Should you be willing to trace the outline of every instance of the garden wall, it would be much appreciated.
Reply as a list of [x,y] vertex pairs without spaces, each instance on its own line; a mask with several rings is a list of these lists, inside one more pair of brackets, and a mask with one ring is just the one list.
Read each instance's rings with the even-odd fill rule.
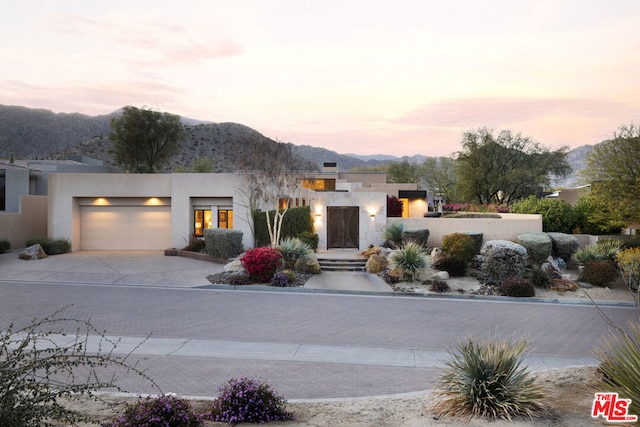
[[460,232],[483,232],[484,241],[493,240],[506,240],[515,241],[518,234],[537,232],[542,232],[542,216],[538,214],[500,214],[501,219],[493,218],[388,218],[386,223],[402,222],[405,229],[429,229],[430,233],[428,241],[430,247],[440,247],[444,235]]
[[0,239],[5,239],[9,241],[11,249],[23,248],[27,239],[34,237],[47,237],[47,196],[35,195],[22,195],[20,203],[20,212],[16,213],[4,213],[0,214]]

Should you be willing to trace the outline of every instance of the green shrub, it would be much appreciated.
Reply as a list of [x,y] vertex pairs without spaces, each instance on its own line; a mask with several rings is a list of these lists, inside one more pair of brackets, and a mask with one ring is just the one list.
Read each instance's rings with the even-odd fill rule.
[[392,253],[391,257],[391,261],[394,267],[399,269],[402,271],[403,277],[406,281],[412,281],[418,270],[423,269],[428,267],[428,264],[426,254],[419,245],[412,242],[406,244],[403,248]]
[[530,279],[534,286],[540,288],[544,289],[548,289],[551,283],[551,279],[548,271],[544,270],[541,266],[535,265],[531,268],[530,275]]
[[484,259],[481,268],[482,278],[483,282],[489,285],[498,285],[508,278],[522,278],[526,270],[527,251],[523,246],[509,241],[501,240],[492,240],[485,243],[481,251]]
[[458,258],[466,262],[470,262],[476,254],[476,243],[472,237],[466,234],[460,233],[455,233],[443,236],[441,249],[444,253],[453,257]]
[[271,421],[284,421],[294,419],[294,415],[286,410],[286,400],[271,388],[268,384],[254,379],[241,378],[230,380],[219,389],[219,396],[213,403],[209,417],[213,421],[228,423],[234,425],[241,423],[257,423],[262,424]]
[[317,251],[319,243],[319,238],[318,234],[312,232],[306,231],[305,232],[299,233],[296,237],[305,243],[315,252]]
[[[283,239],[289,237],[297,237],[304,232],[313,233],[313,224],[311,214],[310,206],[289,208],[283,218],[281,233],[280,238]],[[271,244],[268,229],[266,217],[266,212],[259,211],[254,213],[253,217],[255,237],[257,246],[266,246]],[[270,211],[270,217],[273,222],[275,211]]]
[[283,257],[284,263],[284,268],[294,268],[296,261],[304,255],[312,251],[309,245],[297,238],[286,238],[281,240],[280,244],[275,247],[279,250]]
[[622,249],[632,248],[636,247],[640,247],[640,236],[636,235],[630,239],[623,242],[622,247]]
[[465,275],[467,271],[468,264],[463,258],[447,254],[443,252],[432,264],[432,268],[442,271],[446,271],[450,276],[457,277],[461,277]]
[[476,218],[481,219],[479,218],[492,219],[500,219],[501,215],[496,213],[480,212],[443,212],[442,217],[451,218],[465,218],[467,219],[472,218]]
[[6,240],[0,240],[0,254],[4,253],[10,250],[10,242]]
[[609,206],[602,200],[600,200],[591,194],[587,194],[580,197],[574,207],[574,211],[576,216],[576,233],[581,233],[593,235],[604,235],[619,234],[625,225],[611,213]]
[[127,404],[123,413],[112,422],[107,424],[103,424],[102,427],[198,427],[205,426],[201,416],[195,413],[189,401],[170,395],[162,395],[157,397],[147,397],[136,402]]
[[599,368],[602,374],[601,386],[597,390],[602,391],[617,392],[620,396],[632,400],[627,409],[629,414],[640,415],[640,372],[638,368],[640,364],[640,324],[637,320],[629,322],[629,333],[618,327],[606,337],[603,344],[596,353],[600,361]]
[[206,244],[204,239],[200,239],[198,238],[192,233],[189,238],[189,241],[188,245],[182,250],[193,252],[202,253],[206,253]]
[[402,233],[402,241],[406,243],[409,242],[413,242],[417,244],[426,250],[428,247],[428,238],[430,233],[428,229],[420,229],[418,230],[404,230]]
[[524,233],[517,236],[517,243],[526,248],[529,260],[534,264],[541,264],[546,261],[548,257],[552,255],[552,242],[550,237],[545,233]]
[[27,240],[24,247],[28,247],[36,244],[40,244],[44,251],[48,255],[54,255],[67,253],[71,251],[71,244],[68,239],[60,238],[54,239],[46,237],[35,237]]
[[533,284],[530,280],[523,278],[508,278],[502,282],[498,288],[498,291],[501,295],[511,297],[531,297],[535,296],[535,289]]
[[576,216],[572,206],[568,203],[558,199],[538,198],[533,195],[521,200],[510,206],[510,213],[533,214],[538,214],[542,215],[543,227],[543,232],[550,232],[571,233],[574,229],[576,225]]
[[391,242],[397,247],[402,247],[403,241],[403,234],[404,228],[403,223],[399,222],[393,222],[385,227],[383,233],[383,238],[387,241]]
[[602,287],[613,281],[617,275],[618,271],[609,261],[603,260],[592,260],[585,264],[580,274],[579,279],[581,281],[589,283],[593,285]]
[[579,247],[579,242],[575,236],[568,234],[562,233],[550,232],[548,234],[552,241],[552,256],[555,258],[561,258],[566,261],[570,260]]
[[207,254],[214,258],[230,259],[239,256],[243,251],[243,246],[242,241],[243,233],[237,230],[221,228],[212,228],[210,229],[204,229],[203,233]]
[[528,347],[525,341],[502,341],[488,340],[477,342],[470,339],[459,344],[456,353],[451,353],[452,359],[446,363],[447,368],[439,380],[439,390],[436,395],[441,399],[435,406],[434,410],[444,415],[478,416],[484,418],[501,418],[510,420],[517,416],[532,416],[543,410],[542,400],[544,396],[543,389],[537,385],[526,367],[522,367],[523,355]]
[[481,250],[483,242],[483,233],[481,232],[462,232],[462,234],[465,234],[469,236],[474,240],[475,246],[475,255],[479,254]]

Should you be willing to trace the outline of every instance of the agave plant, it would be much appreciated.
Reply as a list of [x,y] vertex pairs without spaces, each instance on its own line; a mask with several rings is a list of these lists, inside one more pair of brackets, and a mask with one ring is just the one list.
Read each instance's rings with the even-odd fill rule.
[[596,247],[597,251],[601,254],[603,258],[614,264],[619,253],[621,249],[621,245],[620,241],[613,239],[607,239],[596,242]]
[[282,253],[285,268],[293,268],[297,260],[304,255],[308,253],[312,252],[311,246],[308,244],[297,238],[286,238],[281,240],[280,244],[275,247]]
[[423,269],[428,267],[428,263],[426,255],[421,246],[413,242],[409,242],[402,249],[398,250],[391,255],[391,262],[394,267],[402,271],[403,277],[406,281],[412,281],[418,270]]
[[452,359],[446,363],[447,368],[439,381],[440,390],[436,393],[440,399],[433,409],[442,414],[477,416],[484,418],[501,418],[511,420],[512,417],[525,415],[530,417],[544,409],[542,401],[544,395],[541,387],[537,385],[525,366],[522,365],[522,357],[528,346],[525,341],[482,340],[477,342],[470,338],[458,345],[457,352],[451,353]]
[[597,260],[602,260],[603,256],[596,246],[590,245],[582,249],[577,250],[574,256],[575,260],[582,265],[588,264],[586,262]]

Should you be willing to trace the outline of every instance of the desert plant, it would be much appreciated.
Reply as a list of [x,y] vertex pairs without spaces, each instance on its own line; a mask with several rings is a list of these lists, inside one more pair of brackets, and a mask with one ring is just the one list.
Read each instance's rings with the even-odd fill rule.
[[271,279],[271,286],[278,287],[287,287],[289,284],[289,277],[286,273],[278,272],[276,273],[275,273]]
[[515,243],[503,240],[492,240],[485,243],[481,251],[484,258],[481,269],[482,277],[482,281],[489,285],[498,285],[508,278],[522,278],[526,270],[527,250],[522,246]]
[[535,289],[533,284],[530,280],[523,278],[508,278],[501,283],[498,288],[498,292],[503,296],[516,297],[531,297],[535,296]]
[[580,274],[579,279],[581,281],[589,283],[595,286],[605,286],[614,280],[618,272],[616,268],[608,261],[604,260],[592,260],[585,264]]
[[276,247],[282,255],[284,263],[285,268],[294,268],[296,262],[299,258],[308,253],[312,252],[311,248],[308,244],[297,238],[284,238]]
[[444,253],[461,259],[466,262],[470,262],[476,254],[476,244],[473,238],[467,234],[459,233],[455,233],[443,236],[441,249]]
[[551,278],[549,272],[541,267],[534,264],[530,271],[530,279],[534,286],[540,288],[545,289],[549,288],[551,282]]
[[524,233],[517,236],[517,243],[526,248],[529,260],[534,264],[542,264],[552,253],[552,242],[550,237],[545,233]]
[[388,241],[393,243],[397,247],[401,247],[403,242],[403,234],[404,228],[403,223],[399,222],[393,222],[385,227],[383,233],[383,238]]
[[533,214],[541,214],[543,223],[543,231],[550,232],[571,233],[576,225],[576,215],[572,206],[565,201],[557,199],[538,198],[533,195],[521,200],[510,206],[510,212],[514,213]]
[[622,276],[629,289],[636,292],[640,289],[640,247],[632,247],[620,251],[616,260]]
[[196,237],[194,233],[192,233],[189,237],[189,242],[187,246],[183,248],[186,251],[201,253],[206,253],[206,244],[204,240],[205,239],[200,239]]
[[617,392],[621,398],[632,399],[627,409],[630,414],[640,415],[640,371],[638,367],[640,363],[640,324],[637,320],[629,322],[629,333],[621,328],[616,328],[604,339],[603,343],[596,353],[600,362],[599,369],[602,374],[601,384],[603,391]]
[[110,423],[102,424],[102,427],[200,427],[204,425],[203,419],[199,414],[195,413],[188,400],[179,398],[171,395],[163,395],[156,397],[147,397],[136,402],[127,404],[123,413]]
[[244,286],[249,285],[252,283],[250,278],[248,275],[244,274],[235,274],[230,277],[229,277],[228,281],[229,285],[236,286]]
[[432,268],[442,271],[446,271],[451,276],[456,277],[460,277],[465,275],[467,271],[467,267],[468,263],[462,258],[442,252],[440,256],[435,259],[432,263]]
[[616,263],[617,257],[622,247],[621,242],[617,240],[613,239],[606,239],[604,240],[599,240],[596,244],[596,248],[602,255],[604,259],[614,264]]
[[403,248],[396,251],[391,255],[391,261],[394,267],[400,269],[402,272],[404,280],[408,281],[412,281],[418,270],[423,269],[428,267],[428,264],[426,254],[418,244],[411,242],[406,244]]
[[214,421],[226,422],[232,425],[245,422],[258,423],[262,424],[271,421],[282,421],[294,419],[293,414],[286,410],[286,400],[271,388],[266,382],[262,382],[256,379],[243,378],[232,379],[219,388],[219,397],[214,401],[208,418]]
[[428,247],[428,239],[430,232],[428,229],[419,229],[415,230],[404,230],[402,234],[402,242],[413,242],[417,244],[426,250]]
[[595,245],[589,245],[584,248],[577,250],[573,256],[574,258],[579,264],[584,265],[589,261],[598,260],[603,260],[603,255],[598,249]]
[[10,250],[10,242],[6,240],[0,240],[0,254],[4,253]]
[[434,409],[443,414],[477,416],[485,418],[501,418],[511,420],[512,417],[525,415],[531,417],[542,409],[543,389],[536,384],[526,367],[521,366],[523,355],[527,349],[526,341],[473,340],[471,338],[458,344],[457,352],[451,353],[452,359],[446,362],[447,368],[439,380],[440,391],[436,394],[440,399]]
[[240,260],[244,268],[251,277],[261,282],[268,282],[282,265],[282,255],[278,249],[267,247],[261,247],[246,251]]
[[[53,420],[73,424],[82,421],[91,421],[88,417],[61,403],[61,399],[75,398],[82,395],[95,396],[95,392],[101,389],[119,389],[113,373],[103,376],[105,369],[126,372],[135,372],[155,385],[144,373],[128,362],[128,356],[119,357],[114,355],[117,343],[110,340],[89,321],[71,319],[62,317],[63,308],[42,319],[35,319],[25,326],[17,327],[12,323],[0,335],[0,426],[31,426],[52,425]],[[90,334],[98,337],[98,352],[89,352],[88,347]],[[76,329],[75,334],[67,336],[62,330],[71,327]]]
[[446,282],[441,280],[434,280],[429,289],[429,291],[439,293],[445,293],[450,291],[450,288]]
[[207,254],[214,258],[228,259],[233,258],[239,255],[243,252],[243,245],[242,243],[243,233],[237,230],[222,228],[213,228],[209,229],[204,229],[203,233]]

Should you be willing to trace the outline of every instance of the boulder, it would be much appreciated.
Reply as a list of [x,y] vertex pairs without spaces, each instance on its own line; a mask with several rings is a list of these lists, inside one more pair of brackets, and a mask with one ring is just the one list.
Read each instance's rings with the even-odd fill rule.
[[434,248],[431,252],[430,257],[431,255],[431,263],[432,265],[437,264],[442,261],[442,260],[444,256],[442,250],[439,248]]
[[440,271],[431,275],[430,278],[432,280],[439,280],[444,281],[450,278],[448,271]]
[[320,274],[321,270],[320,265],[317,258],[314,253],[307,253],[299,258],[296,262],[294,267],[295,271],[300,273],[307,274]]
[[235,259],[224,266],[224,271],[236,272],[239,271],[244,271],[244,267],[243,267],[241,262],[239,259]]
[[26,248],[20,253],[19,258],[26,260],[36,260],[40,259],[47,258],[47,255],[43,249],[40,244],[35,244]]
[[562,273],[560,268],[558,264],[555,259],[550,255],[545,262],[541,265],[541,269],[549,274],[550,279],[562,279]]

